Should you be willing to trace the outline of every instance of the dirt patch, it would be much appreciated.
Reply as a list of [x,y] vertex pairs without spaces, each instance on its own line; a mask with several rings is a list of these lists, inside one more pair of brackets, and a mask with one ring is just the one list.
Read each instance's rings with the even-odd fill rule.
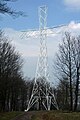
[[22,114],[23,115],[18,116],[12,120],[31,120],[32,116],[36,115],[35,114],[35,112],[26,112]]

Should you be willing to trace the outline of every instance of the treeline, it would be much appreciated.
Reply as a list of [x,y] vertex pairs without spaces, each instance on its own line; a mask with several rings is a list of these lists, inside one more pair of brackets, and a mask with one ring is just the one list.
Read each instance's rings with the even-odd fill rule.
[[25,80],[23,76],[22,69],[23,60],[22,60],[20,55],[19,54],[11,44],[7,38],[3,36],[5,35],[4,34],[1,30],[0,32],[0,111],[7,111],[22,110],[26,109],[27,102],[29,98],[28,97],[29,92],[31,87],[30,87],[32,83],[31,81]]
[[[29,80],[27,77],[26,80],[23,76],[22,69],[23,61],[20,55],[11,44],[9,40],[5,37],[4,38],[4,34],[1,30],[0,32],[0,111],[23,111],[28,108],[27,107],[32,91],[33,85],[33,80]],[[75,111],[80,110],[80,102],[79,104],[80,98],[80,85],[79,87],[80,79],[80,36],[75,37],[70,34],[71,33],[66,32],[63,39],[62,43],[59,46],[59,50],[57,54],[56,55],[56,60],[54,64],[54,67],[56,76],[59,80],[59,81],[55,90],[54,89],[55,96],[60,110],[68,110]]]
[[57,54],[56,55],[56,59],[54,63],[54,68],[56,72],[55,74],[59,81],[58,85],[56,89],[56,96],[58,104],[60,109],[67,110],[67,109],[73,111],[73,110],[75,111],[80,110],[80,37],[79,35],[77,36],[76,37],[71,34],[67,32],[65,34],[62,42],[59,46],[59,50]]

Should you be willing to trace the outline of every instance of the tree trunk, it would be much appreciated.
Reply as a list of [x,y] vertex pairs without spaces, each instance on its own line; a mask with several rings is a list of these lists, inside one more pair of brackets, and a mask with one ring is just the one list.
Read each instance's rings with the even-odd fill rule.
[[77,78],[76,83],[75,96],[75,100],[74,111],[78,110],[77,109],[78,102],[78,98],[79,86],[79,67],[77,67]]
[[70,70],[69,68],[70,72],[70,109],[72,112],[73,108],[73,96],[72,83],[72,78],[71,65],[71,61],[70,63]]

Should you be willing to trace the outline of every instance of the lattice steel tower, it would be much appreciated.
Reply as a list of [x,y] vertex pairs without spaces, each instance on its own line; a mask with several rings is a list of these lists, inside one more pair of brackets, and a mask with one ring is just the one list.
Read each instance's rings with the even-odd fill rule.
[[47,29],[46,28],[47,22],[46,18],[47,20],[47,8],[46,6],[43,6],[39,7],[39,23],[40,39],[40,52],[38,60],[37,67],[36,71],[34,84],[32,92],[31,97],[28,104],[27,111],[32,108],[39,110],[50,110],[56,108],[54,109],[58,109],[58,107],[53,91],[51,89],[49,79],[48,69],[47,58],[47,51],[46,40],[47,32],[46,34]]

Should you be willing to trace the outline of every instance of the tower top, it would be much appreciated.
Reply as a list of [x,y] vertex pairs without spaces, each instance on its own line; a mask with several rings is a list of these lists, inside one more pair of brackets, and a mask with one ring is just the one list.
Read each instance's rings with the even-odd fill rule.
[[46,28],[47,24],[47,6],[45,5],[41,6],[39,6],[39,10],[38,8],[39,14],[39,30],[42,30]]

